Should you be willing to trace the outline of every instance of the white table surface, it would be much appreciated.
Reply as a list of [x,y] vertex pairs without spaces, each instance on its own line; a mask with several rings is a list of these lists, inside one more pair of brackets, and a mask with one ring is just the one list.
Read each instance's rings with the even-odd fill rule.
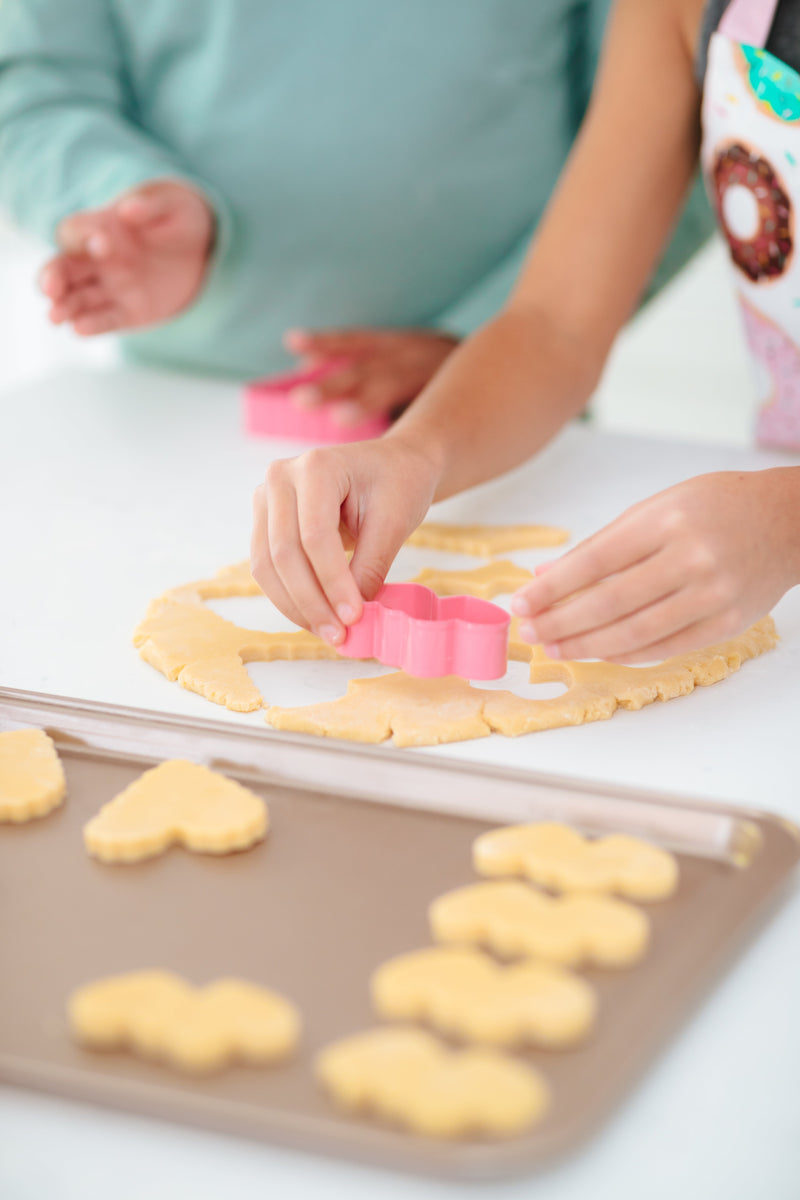
[[[223,384],[120,369],[71,370],[1,393],[0,484],[2,587],[0,593],[0,682],[5,686],[248,723],[270,735],[259,714],[232,715],[175,686],[137,659],[129,634],[151,599],[167,587],[206,575],[248,552],[250,496],[271,454],[295,452],[291,445],[247,441],[241,433],[237,392]],[[522,1184],[470,1189],[481,1196],[545,1195],[551,1200],[614,1196],[619,1200],[723,1195],[729,1200],[788,1200],[800,1194],[800,1106],[798,1102],[800,978],[797,953],[800,899],[796,891],[599,1136],[570,1161]],[[800,596],[792,593],[776,609],[782,645],[724,684],[579,730],[564,729],[513,740],[497,737],[414,753],[432,753],[745,803],[780,811],[800,823],[800,791],[796,783]],[[95,1110],[10,1089],[0,1089],[0,1196],[5,1200],[135,1197],[303,1196],[445,1197],[461,1190]],[[574,427],[532,465],[442,507],[440,516],[460,520],[553,522],[585,536],[640,498],[687,476],[707,470],[774,466],[780,459],[746,450],[640,439]],[[250,670],[271,703],[294,704],[341,695],[348,678],[367,673],[362,663],[255,664]],[[267,601],[231,600],[214,607],[247,625],[279,627]],[[467,563],[458,557],[408,550],[399,559],[395,577],[407,577],[432,562]],[[506,685],[531,695],[522,665],[513,663]],[[513,555],[526,566],[542,559],[544,551]]]

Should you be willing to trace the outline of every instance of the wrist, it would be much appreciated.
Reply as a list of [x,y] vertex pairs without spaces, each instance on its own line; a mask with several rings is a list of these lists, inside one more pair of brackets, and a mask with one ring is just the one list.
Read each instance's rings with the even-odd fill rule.
[[787,588],[800,584],[800,466],[768,468],[758,473],[764,510],[775,542],[775,552],[784,567],[784,577]]

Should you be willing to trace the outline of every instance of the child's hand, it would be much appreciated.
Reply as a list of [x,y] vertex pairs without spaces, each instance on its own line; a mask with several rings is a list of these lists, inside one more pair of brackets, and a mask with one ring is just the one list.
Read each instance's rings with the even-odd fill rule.
[[767,612],[787,589],[800,581],[800,468],[783,468],[750,473],[728,472],[695,477],[634,506],[611,524],[544,570],[535,581],[518,591],[511,608],[522,617],[521,634],[527,640],[542,643],[552,658],[595,658],[632,663],[654,660],[704,647],[739,633]]
[[[255,491],[251,563],[253,575],[267,596],[295,623],[311,629],[331,645],[339,644],[345,636],[345,627],[360,618],[364,598],[369,599],[377,592],[400,546],[422,520],[432,500],[438,471],[434,461],[390,433],[378,440],[337,447],[314,449],[297,458],[272,462],[264,483]],[[342,536],[354,544],[352,561],[348,563]]]
[[312,364],[327,359],[339,358],[347,360],[346,364],[315,384],[296,389],[293,398],[297,403],[311,407],[328,402],[333,404],[338,419],[344,424],[356,423],[367,415],[390,413],[414,400],[458,344],[457,339],[449,335],[423,330],[380,330],[358,329],[329,332],[288,331],[284,340],[287,349]]
[[42,291],[51,300],[50,319],[55,324],[70,323],[78,335],[87,336],[141,327],[166,320],[178,314],[194,299],[202,284],[214,236],[214,214],[200,192],[180,182],[167,180],[148,184],[125,194],[105,209],[75,213],[60,223],[57,236],[62,252],[45,266],[40,279]]

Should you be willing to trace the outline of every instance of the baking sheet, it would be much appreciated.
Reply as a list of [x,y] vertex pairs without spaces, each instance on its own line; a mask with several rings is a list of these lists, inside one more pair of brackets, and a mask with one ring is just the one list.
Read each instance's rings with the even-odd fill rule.
[[[370,799],[369,788],[383,789],[374,751],[325,747],[329,788],[308,785],[309,744],[301,739],[278,739],[285,753],[273,773],[263,764],[247,766],[238,730],[224,746],[211,724],[172,728],[170,753],[230,763],[228,773],[254,786],[269,804],[272,828],[267,842],[245,853],[219,858],[171,850],[164,856],[133,866],[106,866],[86,856],[80,828],[101,805],[164,753],[141,749],[159,730],[158,718],[75,709],[59,730],[52,705],[40,701],[40,722],[55,736],[65,763],[70,793],[64,808],[22,827],[0,827],[0,1078],[78,1098],[344,1156],[459,1178],[494,1178],[526,1172],[577,1144],[610,1112],[694,999],[707,987],[795,865],[800,847],[792,827],[768,815],[640,795],[639,803],[667,834],[684,837],[681,886],[675,898],[650,908],[654,935],[650,955],[642,964],[623,972],[586,971],[601,999],[597,1030],[586,1046],[566,1052],[533,1051],[523,1056],[546,1072],[554,1092],[553,1110],[537,1128],[511,1141],[440,1144],[337,1113],[313,1081],[312,1058],[329,1041],[374,1024],[367,988],[370,973],[390,956],[429,944],[425,910],[438,894],[471,880],[470,847],[474,837],[498,822],[435,809],[435,792],[484,791],[486,803],[517,804],[527,784],[533,810],[573,819],[579,802],[583,828],[639,828],[621,816],[635,813],[634,796],[561,790],[560,782],[422,763],[403,755],[405,804]],[[199,1082],[125,1054],[92,1054],[71,1044],[64,1017],[65,998],[75,986],[104,975],[153,965],[173,969],[197,983],[233,973],[277,989],[298,1003],[306,1023],[301,1050],[294,1062],[269,1070],[238,1067]],[[35,700],[0,703],[0,722],[10,727],[31,716]],[[100,750],[90,743],[104,737],[116,746]]]

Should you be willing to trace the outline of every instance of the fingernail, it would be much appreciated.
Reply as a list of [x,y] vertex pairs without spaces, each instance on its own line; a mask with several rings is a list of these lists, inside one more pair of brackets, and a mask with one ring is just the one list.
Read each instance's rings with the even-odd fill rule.
[[321,397],[318,389],[310,385],[302,385],[295,388],[289,393],[289,397],[292,403],[300,407],[307,408],[315,407],[320,401]]
[[354,621],[356,616],[355,610],[349,604],[342,604],[337,607],[336,612],[343,624],[348,625]]
[[562,657],[560,648],[558,644],[548,644],[543,647],[545,654],[552,659],[559,659]]
[[538,641],[536,629],[533,623],[529,622],[522,622],[519,628],[519,634],[523,640],[532,643],[534,643]]
[[527,598],[521,595],[515,595],[511,601],[511,608],[512,612],[521,617],[529,616],[531,612],[531,606]]
[[327,643],[334,646],[341,642],[344,636],[343,632],[339,629],[331,625],[324,625],[318,631],[318,635]]
[[97,258],[101,258],[105,256],[107,252],[108,246],[106,237],[101,234],[93,234],[87,240],[86,245],[87,253],[92,257]]
[[545,573],[554,565],[555,559],[538,564],[534,569],[534,574],[537,576]]

